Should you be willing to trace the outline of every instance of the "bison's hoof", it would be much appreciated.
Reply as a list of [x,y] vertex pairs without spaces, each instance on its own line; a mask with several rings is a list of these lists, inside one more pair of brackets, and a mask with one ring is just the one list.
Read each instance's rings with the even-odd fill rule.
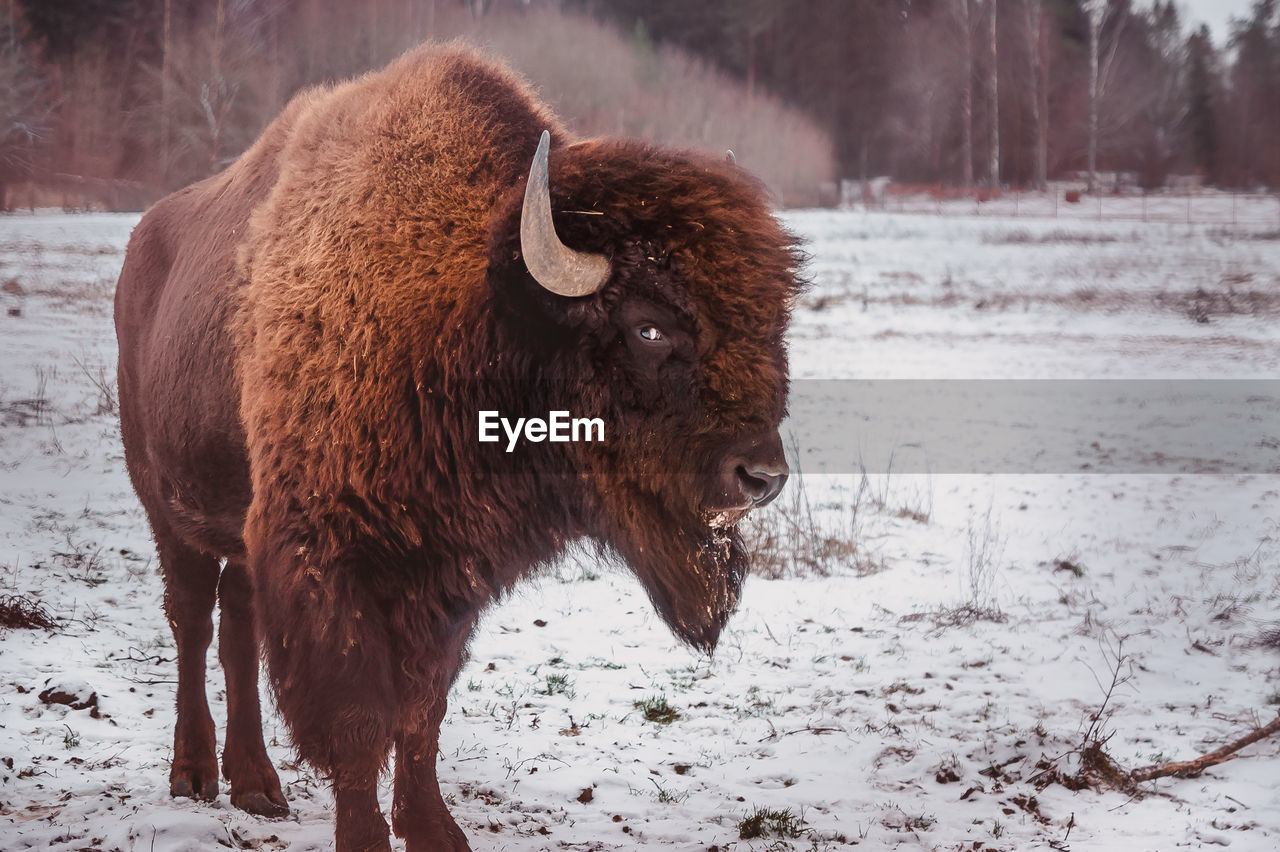
[[218,792],[218,784],[216,776],[206,778],[200,772],[193,772],[172,775],[170,783],[170,792],[172,797],[183,797],[211,801],[217,798]]
[[268,792],[254,791],[240,794],[233,790],[231,794],[231,801],[233,806],[241,810],[258,815],[273,818],[286,817],[289,813],[289,808],[282,794],[278,792]]
[[411,839],[406,844],[407,852],[455,852],[471,852],[471,848],[467,842],[465,837],[460,831],[442,838],[429,841],[425,843]]
[[432,822],[430,825],[419,825],[405,834],[401,834],[406,840],[406,852],[470,852],[471,848],[465,835],[450,816],[446,814],[442,820]]

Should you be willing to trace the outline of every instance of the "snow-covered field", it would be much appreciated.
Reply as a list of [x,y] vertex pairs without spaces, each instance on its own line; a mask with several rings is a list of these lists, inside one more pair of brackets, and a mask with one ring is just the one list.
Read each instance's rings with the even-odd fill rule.
[[[858,434],[877,416],[874,401],[847,419],[821,455],[798,443],[799,476],[758,522],[760,563],[785,577],[754,577],[713,661],[679,647],[626,573],[575,557],[490,611],[455,688],[441,741],[441,778],[453,812],[477,850],[750,849],[1071,849],[1280,848],[1280,738],[1266,739],[1197,778],[1157,780],[1127,792],[1078,787],[1081,747],[1095,740],[1124,769],[1206,753],[1276,716],[1280,694],[1280,477],[1265,455],[1207,474],[1190,458],[992,474],[986,457],[959,473],[929,473],[910,459],[945,455],[939,443],[900,448],[899,464],[866,459]],[[332,805],[323,781],[295,762],[279,719],[267,718],[267,739],[294,813],[274,822],[215,805],[167,796],[176,671],[151,542],[124,470],[113,403],[112,289],[135,216],[42,214],[0,217],[0,593],[41,600],[58,628],[0,632],[0,850],[329,849]],[[1257,380],[1245,401],[1258,446],[1280,457],[1273,378],[1280,376],[1280,245],[1270,204],[1226,226],[963,216],[973,204],[957,202],[946,216],[824,211],[788,213],[788,224],[809,239],[815,285],[796,310],[791,349],[797,388],[895,387],[890,379]],[[1073,441],[1161,446],[1161,426],[1124,436],[1125,417],[1081,412],[1065,434]],[[40,699],[46,689],[96,696],[96,707],[78,709]],[[211,652],[209,690],[218,724],[226,718],[220,672]],[[742,838],[762,809],[772,809],[762,837]],[[971,428],[1006,434],[1014,426],[995,417]],[[932,418],[927,397],[914,410],[921,427]],[[851,458],[875,471],[861,478]]]

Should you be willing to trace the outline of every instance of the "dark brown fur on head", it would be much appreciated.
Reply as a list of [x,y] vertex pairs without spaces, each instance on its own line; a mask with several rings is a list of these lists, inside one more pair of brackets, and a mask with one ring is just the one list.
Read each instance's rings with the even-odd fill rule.
[[[494,217],[489,236],[489,285],[498,318],[524,337],[523,346],[542,348],[543,379],[569,411],[604,418],[610,435],[607,445],[569,445],[576,471],[587,474],[572,502],[583,529],[618,551],[644,583],[660,613],[683,640],[709,651],[736,602],[746,563],[733,522],[742,515],[719,502],[717,471],[726,451],[756,436],[774,434],[785,409],[787,366],[783,334],[797,287],[798,251],[767,208],[761,188],[741,170],[721,160],[630,143],[589,141],[568,146],[551,157],[552,204],[560,237],[574,249],[604,254],[611,260],[612,278],[598,295],[573,300],[551,294],[532,280],[519,258],[520,185],[510,191]],[[674,348],[661,362],[636,352],[626,339],[638,317],[661,319]]]

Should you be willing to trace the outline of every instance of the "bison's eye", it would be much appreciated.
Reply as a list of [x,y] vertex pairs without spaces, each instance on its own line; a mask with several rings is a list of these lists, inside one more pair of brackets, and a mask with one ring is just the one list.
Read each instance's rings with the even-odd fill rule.
[[632,335],[641,351],[648,353],[660,352],[665,354],[672,349],[672,341],[657,325],[650,321],[642,321],[632,326]]
[[658,367],[683,345],[684,334],[673,314],[660,306],[639,300],[633,300],[622,304],[618,318],[620,335],[636,364],[654,376]]

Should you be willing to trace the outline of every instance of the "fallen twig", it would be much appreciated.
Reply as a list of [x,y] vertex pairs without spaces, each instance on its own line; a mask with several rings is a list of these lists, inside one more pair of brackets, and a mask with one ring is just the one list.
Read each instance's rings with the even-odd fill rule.
[[1129,774],[1130,781],[1141,782],[1163,777],[1174,777],[1187,778],[1196,777],[1209,767],[1222,763],[1235,757],[1235,753],[1255,742],[1280,732],[1280,715],[1268,724],[1255,730],[1216,750],[1189,761],[1170,762],[1142,767],[1132,770]]
[[803,733],[810,733],[819,735],[830,733],[846,733],[845,729],[840,727],[814,726],[810,725],[797,729],[778,732],[770,722],[771,730],[770,734],[758,740],[758,742],[763,742],[780,738],[786,736]]

